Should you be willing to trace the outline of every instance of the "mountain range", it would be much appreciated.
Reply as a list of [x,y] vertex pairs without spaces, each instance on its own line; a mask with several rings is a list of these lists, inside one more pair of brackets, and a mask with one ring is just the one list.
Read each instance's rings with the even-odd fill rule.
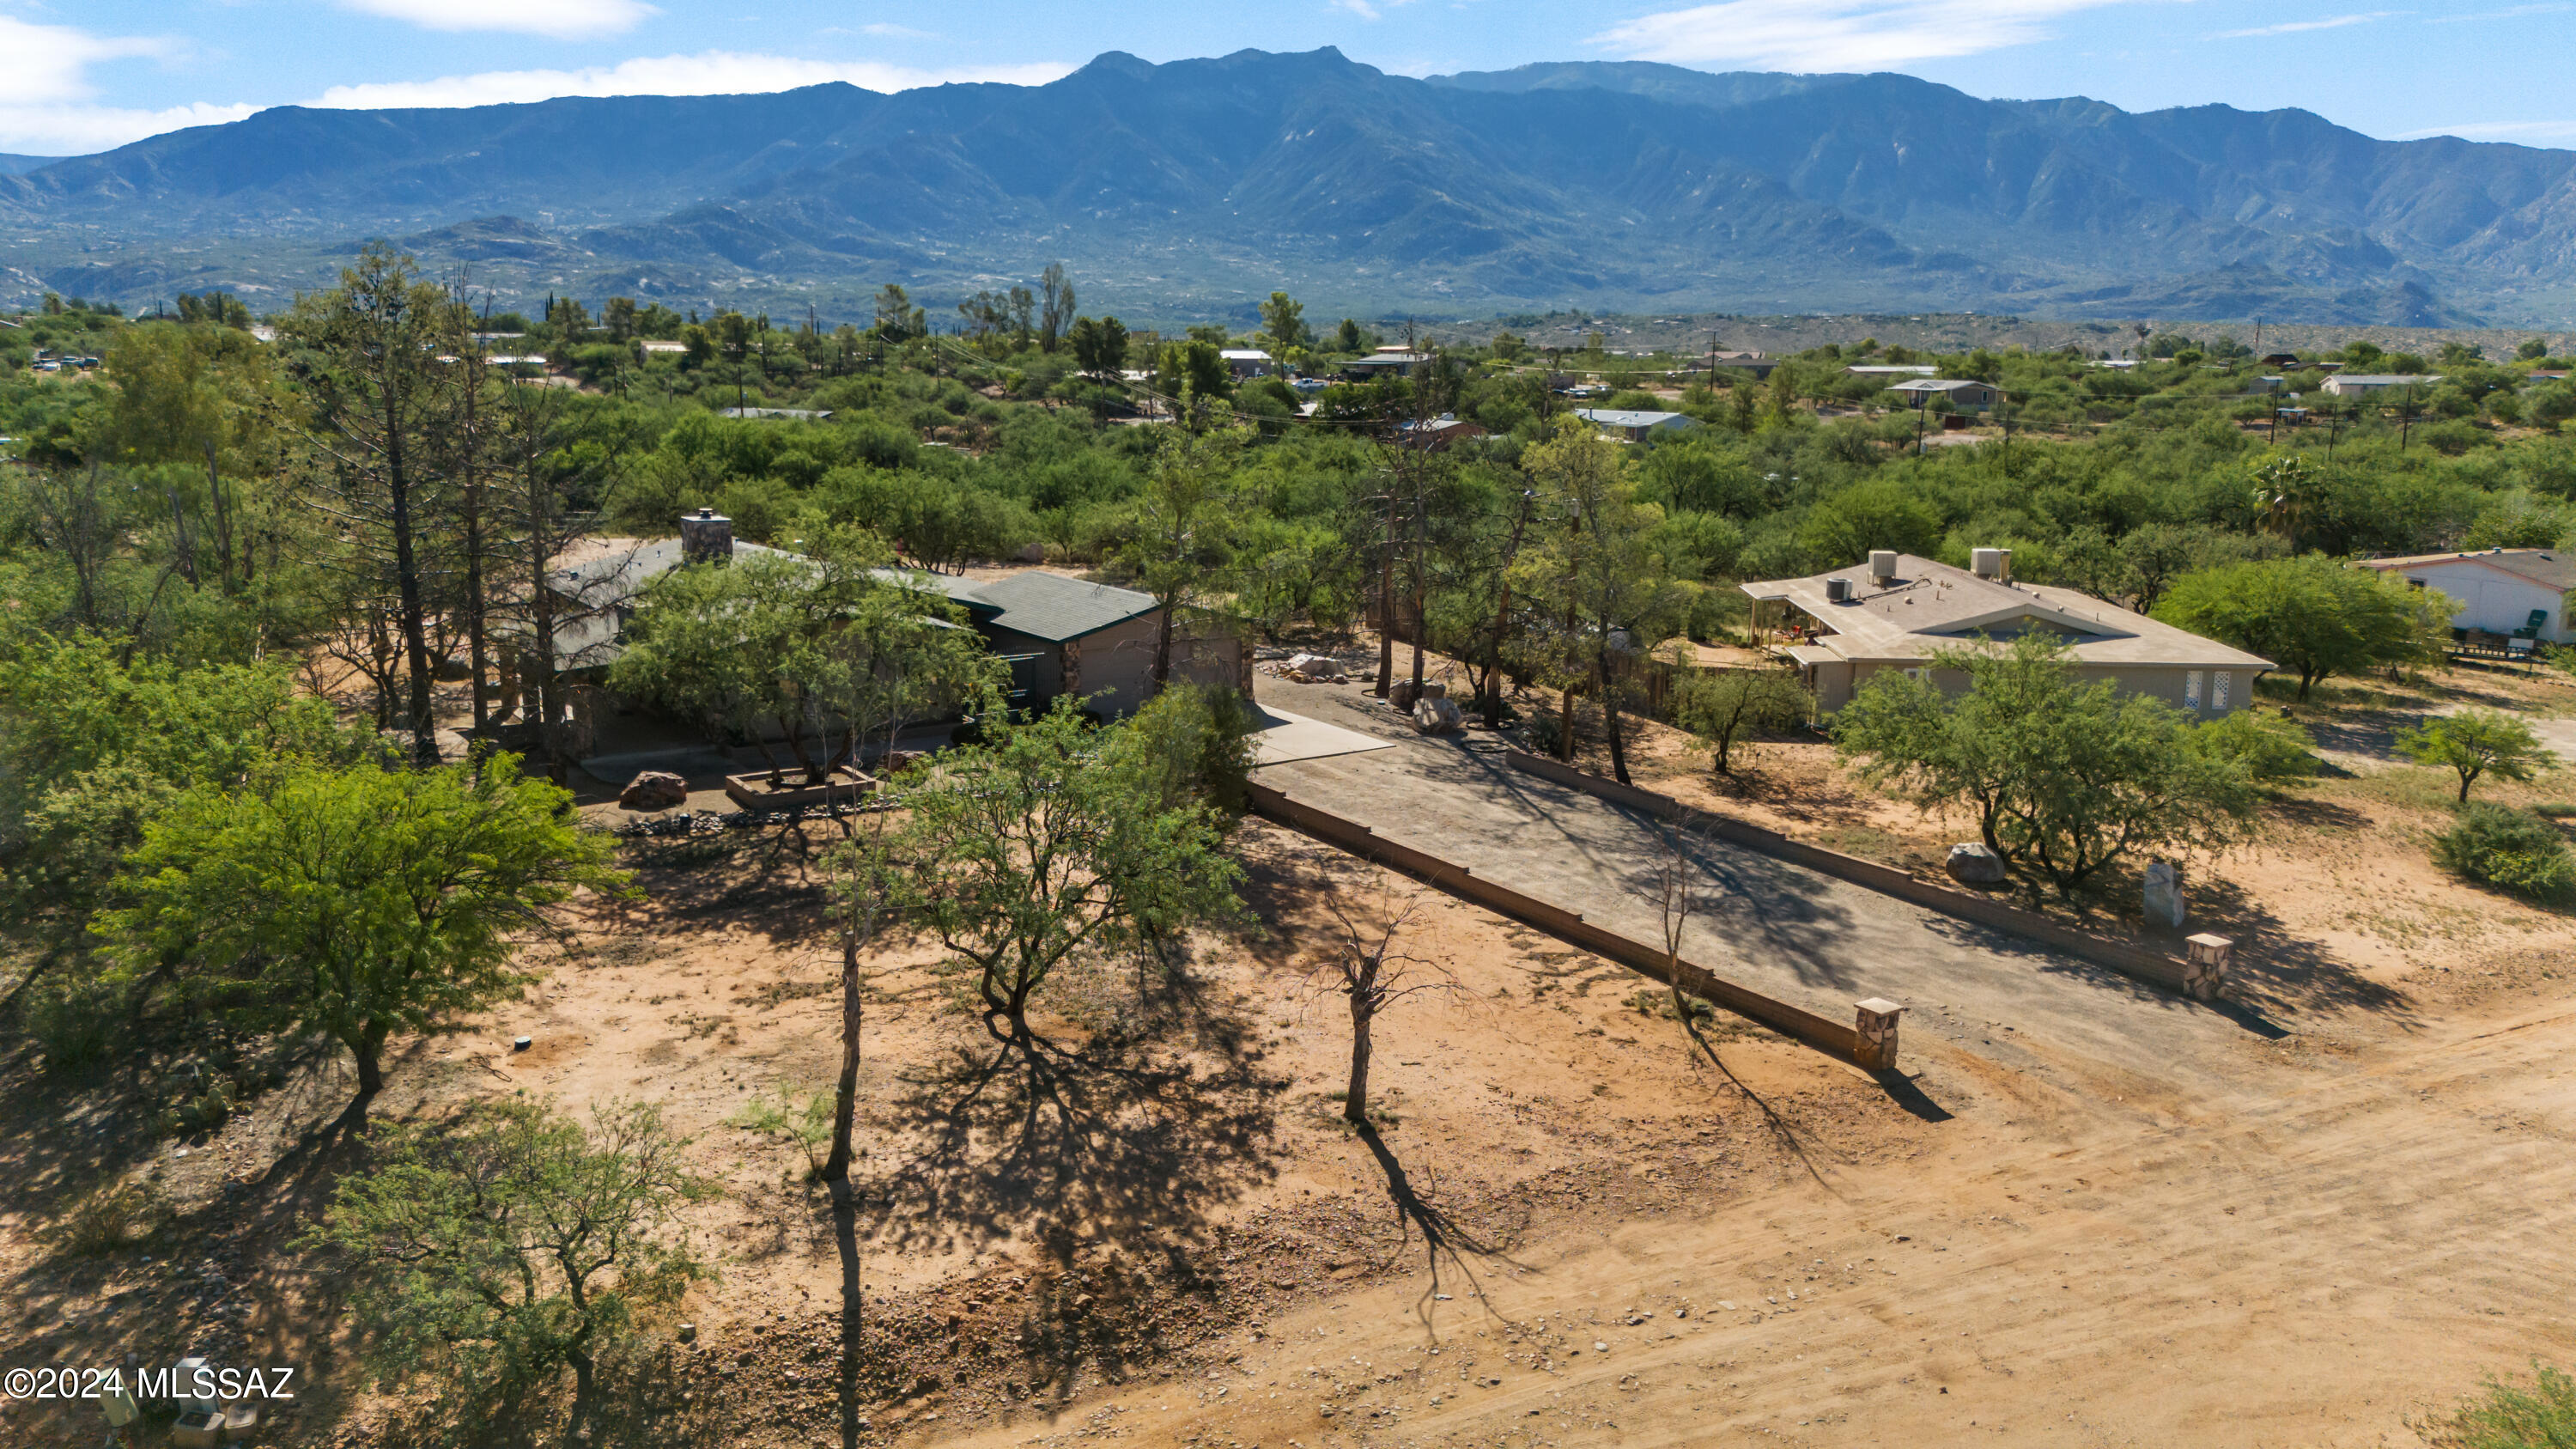
[[364,239],[394,239],[435,270],[460,267],[509,304],[551,293],[864,319],[869,292],[897,280],[938,309],[969,291],[1030,280],[1049,259],[1069,264],[1087,311],[1122,310],[1133,319],[1248,318],[1257,299],[1283,287],[1320,312],[1469,318],[1519,310],[1988,311],[2084,318],[2250,318],[2337,323],[2562,325],[2576,314],[2576,152],[2457,140],[2376,141],[2307,112],[2203,106],[2133,114],[2091,99],[1989,100],[1900,74],[1713,74],[1658,64],[1569,62],[1420,79],[1390,75],[1328,50],[1155,63],[1112,52],[1045,86],[951,85],[883,95],[841,84],[742,96],[581,98],[475,108],[356,111],[284,107],[79,158],[0,164],[0,303],[44,289],[137,305],[212,286],[236,289],[262,308],[329,281]]

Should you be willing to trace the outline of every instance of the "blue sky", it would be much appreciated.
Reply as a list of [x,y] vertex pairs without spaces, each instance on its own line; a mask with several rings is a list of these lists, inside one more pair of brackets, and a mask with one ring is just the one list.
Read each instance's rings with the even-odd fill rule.
[[2377,137],[2447,134],[2548,146],[2576,146],[2576,98],[2564,76],[2576,48],[2576,0],[2362,9],[2344,0],[2288,0],[2264,6],[2213,0],[1730,0],[1695,6],[1640,0],[1126,0],[980,0],[968,6],[856,0],[0,0],[0,151],[73,155],[274,105],[459,105],[583,94],[743,92],[841,79],[882,91],[960,79],[1041,83],[1110,48],[1161,61],[1242,49],[1302,50],[1328,44],[1391,72],[1426,74],[1556,59],[1652,59],[1710,70],[1900,70],[1987,97],[2093,96],[2133,110],[2218,101],[2252,109],[2300,106]]

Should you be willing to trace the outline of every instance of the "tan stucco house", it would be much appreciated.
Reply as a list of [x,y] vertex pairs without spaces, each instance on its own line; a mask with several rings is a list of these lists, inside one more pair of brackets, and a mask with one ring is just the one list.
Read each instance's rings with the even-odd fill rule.
[[2274,668],[2272,662],[2070,589],[2017,583],[2011,579],[2009,549],[1977,549],[1970,571],[1894,551],[1876,551],[1862,564],[1812,577],[1740,584],[1755,601],[1755,623],[1781,633],[1779,651],[1796,663],[1824,715],[1840,709],[1869,678],[1888,669],[1929,676],[1946,689],[1965,689],[1964,673],[1932,669],[1932,656],[1938,651],[1972,646],[1979,635],[2003,642],[2039,628],[2067,639],[2076,673],[2165,701],[2207,719],[2250,705],[2255,677]]

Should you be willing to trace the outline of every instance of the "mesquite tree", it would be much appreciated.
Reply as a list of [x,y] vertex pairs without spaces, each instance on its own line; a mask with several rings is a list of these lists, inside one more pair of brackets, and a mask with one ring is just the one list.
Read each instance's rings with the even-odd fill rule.
[[971,977],[976,1004],[993,1038],[1021,1052],[1043,1045],[1028,1026],[1031,999],[1057,968],[1077,952],[1131,950],[1199,923],[1232,919],[1242,910],[1235,893],[1242,869],[1222,851],[1218,812],[1197,800],[1171,801],[1112,749],[1122,727],[1093,728],[1070,698],[1060,698],[1051,713],[1023,726],[986,716],[993,741],[943,754],[935,775],[907,795],[908,819],[886,839],[894,900],[949,950],[952,968]]

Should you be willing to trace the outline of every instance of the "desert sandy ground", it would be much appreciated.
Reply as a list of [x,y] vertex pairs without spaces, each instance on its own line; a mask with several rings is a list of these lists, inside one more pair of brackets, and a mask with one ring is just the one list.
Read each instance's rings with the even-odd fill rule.
[[[1902,1090],[1723,1015],[1689,1031],[1642,977],[1256,820],[1239,832],[1256,929],[1199,939],[1184,969],[1143,983],[1107,961],[1068,976],[1041,1026],[1077,1060],[1038,1082],[995,1060],[926,942],[893,942],[871,956],[857,1251],[869,1289],[868,1364],[853,1389],[867,1444],[1269,1446],[1631,1444],[2419,1445],[2415,1424],[2491,1373],[2576,1358],[2567,1301],[2576,1002],[2567,918],[2466,892],[2421,868],[2422,781],[2360,768],[2301,793],[2311,828],[2212,871],[2205,896],[2252,944],[2304,943],[2370,989],[2269,1001],[2262,1022],[2172,1028],[2170,1004],[2029,967],[2035,1007],[1908,1030]],[[584,904],[527,997],[399,1054],[380,1116],[435,1117],[472,1095],[659,1101],[727,1192],[690,1219],[720,1273],[682,1311],[697,1328],[611,1443],[770,1446],[840,1443],[837,1301],[843,1250],[796,1141],[747,1124],[746,1104],[827,1086],[837,1053],[836,953],[819,923],[821,828],[635,844],[643,902]],[[1,1064],[0,1361],[63,1364],[194,1346],[307,1366],[313,1396],[268,1427],[275,1445],[415,1443],[416,1407],[367,1383],[320,1265],[284,1247],[348,1157],[313,1134],[347,1096],[345,1069],[317,1056],[215,1135],[151,1142],[107,1084],[66,1091],[16,1057]],[[1887,859],[1930,848],[1943,827],[1853,796],[1792,740],[1757,746],[1752,787],[1726,786],[1650,732],[1640,756],[1674,790]],[[1375,1131],[1339,1122],[1348,1020],[1318,975],[1340,926],[1406,915],[1399,939],[1417,985],[1379,1024]],[[106,1169],[155,1181],[173,1216],[153,1245],[109,1260],[64,1261],[37,1231]],[[17,1403],[0,1442],[90,1445],[95,1425]]]

